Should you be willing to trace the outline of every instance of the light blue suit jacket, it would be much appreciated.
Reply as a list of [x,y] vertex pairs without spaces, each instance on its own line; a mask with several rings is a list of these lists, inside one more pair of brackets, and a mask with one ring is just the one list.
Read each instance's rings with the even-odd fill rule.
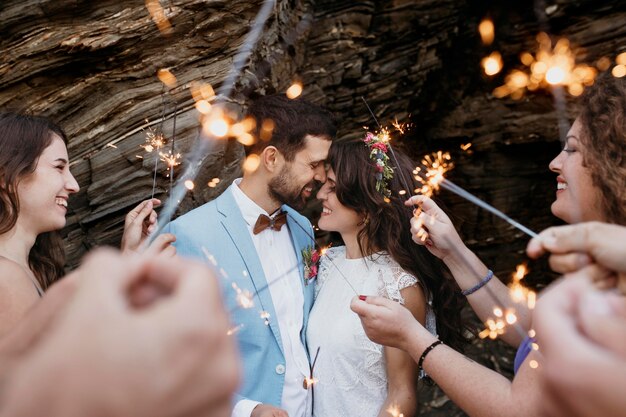
[[[227,189],[224,193],[214,200],[189,212],[169,224],[169,231],[176,236],[175,245],[179,256],[197,258],[212,264],[204,252],[211,253],[217,262],[216,271],[222,286],[226,309],[230,312],[233,326],[241,326],[236,334],[244,370],[242,384],[234,402],[245,398],[280,407],[284,382],[285,362],[280,331],[266,278],[249,231],[231,191]],[[313,232],[310,221],[285,204],[282,209],[287,212],[287,222],[298,261],[298,268],[304,296],[304,324],[300,334],[301,340],[305,344],[306,326],[314,295],[314,285],[304,285],[304,264],[302,258],[302,249],[314,247]],[[247,290],[254,295],[254,306],[248,310],[238,306],[232,282],[243,291]],[[265,324],[260,315],[261,311],[269,312],[269,326]]]

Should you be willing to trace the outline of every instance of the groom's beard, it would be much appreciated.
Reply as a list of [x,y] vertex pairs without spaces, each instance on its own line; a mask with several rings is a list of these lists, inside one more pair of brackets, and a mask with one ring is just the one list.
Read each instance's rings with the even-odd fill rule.
[[293,177],[290,170],[284,167],[278,175],[270,180],[268,187],[269,194],[273,199],[282,204],[286,204],[295,209],[300,210],[304,208],[306,204],[306,199],[304,195],[304,190],[306,187],[310,187],[310,184],[300,187],[296,184],[291,183],[290,181]]

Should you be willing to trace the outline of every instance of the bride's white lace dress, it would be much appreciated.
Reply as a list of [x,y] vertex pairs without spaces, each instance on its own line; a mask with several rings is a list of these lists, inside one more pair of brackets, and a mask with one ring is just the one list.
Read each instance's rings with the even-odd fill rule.
[[[360,417],[377,416],[387,396],[387,380],[383,347],[370,341],[364,331],[358,316],[350,310],[350,301],[356,295],[378,295],[403,303],[400,290],[418,284],[418,279],[403,270],[386,252],[380,252],[370,257],[355,259],[345,259],[345,246],[330,248],[321,259],[316,284],[316,299],[309,317],[307,329],[307,344],[312,361],[319,346],[320,349],[313,375],[318,380],[314,385],[313,417]],[[431,307],[427,305],[426,328],[435,335],[435,318]]]

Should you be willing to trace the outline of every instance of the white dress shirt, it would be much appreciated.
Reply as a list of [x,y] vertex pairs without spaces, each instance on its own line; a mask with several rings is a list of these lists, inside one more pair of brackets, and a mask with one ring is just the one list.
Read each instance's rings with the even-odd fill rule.
[[[270,215],[246,195],[239,187],[240,179],[236,179],[227,191],[232,193],[247,225],[265,274],[276,315],[273,319],[278,322],[285,359],[285,381],[283,390],[281,407],[292,417],[304,417],[307,412],[308,390],[303,389],[303,379],[309,375],[309,363],[305,346],[301,343],[300,335],[303,325],[303,316],[304,300],[302,283],[296,255],[287,224],[278,232],[269,228],[256,235],[253,234],[253,228],[260,214]],[[232,417],[249,417],[253,409],[261,403],[248,399],[238,401],[233,410]],[[258,383],[262,384],[264,376],[258,374]]]

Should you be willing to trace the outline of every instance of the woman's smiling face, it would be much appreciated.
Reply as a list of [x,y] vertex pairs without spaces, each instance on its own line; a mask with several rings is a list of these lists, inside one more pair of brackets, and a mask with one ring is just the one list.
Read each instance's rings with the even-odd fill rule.
[[566,140],[563,150],[551,162],[549,166],[550,170],[558,174],[557,181],[556,199],[551,206],[551,210],[554,215],[568,223],[576,223],[595,220],[603,220],[603,215],[600,208],[600,198],[598,189],[593,185],[589,167],[583,166],[583,157],[585,149],[581,140],[582,126],[579,119],[576,120],[567,134]]

